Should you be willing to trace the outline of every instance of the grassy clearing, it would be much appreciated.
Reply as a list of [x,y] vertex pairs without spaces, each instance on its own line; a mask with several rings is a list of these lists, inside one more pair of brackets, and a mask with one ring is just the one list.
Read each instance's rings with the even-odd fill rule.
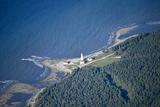
[[101,60],[96,61],[90,64],[93,66],[100,67],[102,67],[112,63],[120,60],[120,59],[112,57],[107,57]]
[[65,65],[67,68],[73,70],[77,68],[78,67],[78,63],[77,65],[73,64],[75,65],[72,64],[70,65]]

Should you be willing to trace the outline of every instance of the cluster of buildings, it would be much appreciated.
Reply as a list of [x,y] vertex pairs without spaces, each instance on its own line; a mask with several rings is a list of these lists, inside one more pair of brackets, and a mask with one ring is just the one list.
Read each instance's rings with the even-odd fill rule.
[[[82,65],[93,60],[95,58],[90,57],[86,58],[85,59],[82,52],[80,55],[80,57],[79,64]],[[73,62],[69,61],[64,61],[65,66],[67,64],[73,64]]]
[[83,53],[81,53],[80,61],[80,65],[84,64],[93,60],[95,58],[91,57],[84,58]]

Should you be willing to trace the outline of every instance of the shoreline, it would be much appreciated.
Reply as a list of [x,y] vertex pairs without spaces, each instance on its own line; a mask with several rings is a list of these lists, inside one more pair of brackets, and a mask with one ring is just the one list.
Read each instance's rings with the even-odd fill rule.
[[[110,48],[119,44],[133,37],[139,36],[137,35],[132,35],[126,38],[120,39],[119,38],[121,35],[127,33],[132,30],[138,27],[137,25],[132,25],[134,26],[130,26],[128,27],[122,28],[115,32],[119,32],[118,31],[121,30],[123,31],[118,35],[115,35],[115,39],[113,40],[113,44],[112,44],[109,46],[104,46],[102,47],[107,47],[107,49],[111,49]],[[34,107],[35,101],[37,97],[38,97],[41,92],[43,92],[44,88],[45,89],[47,88],[45,87],[41,89],[36,95],[31,98],[27,104],[28,105],[30,106],[28,107]],[[103,48],[99,48],[101,49],[98,49],[98,51],[94,51],[94,52],[89,54],[83,57],[89,57],[101,55],[103,53],[103,49],[102,51]],[[52,71],[54,69],[58,69],[56,68],[57,66],[52,65],[54,66],[52,66],[48,64],[47,64],[44,62],[42,62],[42,65],[49,67],[51,70]],[[67,60],[69,60],[75,62],[79,61],[81,59],[77,58],[71,58]],[[109,57],[113,55],[113,53],[109,55],[107,56]],[[121,58],[120,56],[116,56],[118,57],[114,57],[117,58]],[[69,71],[69,73],[73,73],[71,72]],[[86,67],[88,65],[87,63]],[[62,64],[61,62],[60,65]],[[51,59],[50,61],[52,61]],[[61,65],[60,67],[62,67]],[[84,67],[83,65],[82,67]],[[55,61],[56,63],[56,60]],[[59,70],[59,67],[58,68]]]
[[[21,60],[27,61],[31,61],[32,62],[36,65],[42,68],[43,65],[43,68],[46,67],[50,70],[50,73],[46,75],[45,76],[45,77],[40,79],[37,83],[33,84],[27,84],[29,85],[34,86],[39,90],[33,94],[33,96],[26,101],[28,107],[34,107],[35,101],[36,99],[39,95],[47,86],[51,86],[54,84],[55,84],[62,80],[61,79],[57,79],[56,74],[57,76],[57,72],[64,71],[64,77],[66,77],[75,69],[79,67],[79,68],[90,65],[93,63],[103,60],[106,58],[110,57],[114,58],[119,59],[122,57],[120,56],[114,56],[114,53],[106,54],[108,55],[103,56],[104,52],[103,53],[104,49],[109,49],[117,45],[122,43],[127,40],[134,37],[138,36],[140,34],[131,35],[127,37],[123,38],[119,38],[123,35],[130,32],[131,31],[139,27],[139,25],[134,25],[126,26],[115,31],[113,36],[114,36],[112,43],[113,44],[107,45],[106,45],[102,47],[101,48],[91,52],[87,55],[84,56],[84,58],[93,57],[97,57],[99,58],[95,60],[86,64],[82,65],[79,64],[80,58],[74,57],[76,58],[72,58],[64,59],[65,58],[58,59],[54,59],[47,57],[43,57],[33,56],[33,55],[29,58],[22,58]],[[72,64],[66,65],[64,63],[65,61],[69,61],[73,62],[73,66]],[[10,87],[14,86],[14,84],[11,84]],[[6,90],[7,91],[9,88],[6,89]],[[26,83],[21,83],[24,84]],[[22,89],[23,91],[23,88]]]
[[[13,107],[14,105],[12,102],[11,105],[8,105],[7,105],[7,101],[13,97],[15,93],[16,95],[17,93],[24,94],[35,94],[38,90],[39,92],[39,89],[31,85],[23,83],[18,82],[14,83],[8,87],[5,91],[0,97],[0,106],[5,106],[3,105],[8,106],[11,106],[12,105]],[[16,101],[19,103],[22,103],[20,102]]]

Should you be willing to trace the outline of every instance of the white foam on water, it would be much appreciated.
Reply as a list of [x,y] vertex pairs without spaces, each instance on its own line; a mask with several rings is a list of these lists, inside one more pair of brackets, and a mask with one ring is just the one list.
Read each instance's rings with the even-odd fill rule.
[[160,23],[160,21],[149,21],[151,22],[147,22],[146,24],[151,25],[159,25]]
[[[28,61],[32,62],[37,66],[41,68],[43,68],[43,66],[40,62],[40,60],[36,59],[35,58],[36,57],[30,56],[34,58],[22,58],[21,60],[24,61]],[[40,57],[39,56],[39,58],[40,58]]]

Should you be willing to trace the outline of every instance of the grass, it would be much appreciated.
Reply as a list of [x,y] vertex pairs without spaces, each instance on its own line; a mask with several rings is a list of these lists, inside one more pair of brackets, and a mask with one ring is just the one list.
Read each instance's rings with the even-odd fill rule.
[[[95,57],[95,59],[90,62],[88,62],[82,66],[87,66],[90,65],[88,66],[92,65],[90,66],[103,67],[104,66],[112,63],[120,60],[120,58],[115,58],[118,56],[115,56],[113,52],[106,52],[108,53],[103,53]],[[79,63],[80,62],[76,62],[73,64],[69,65],[65,65],[66,67],[73,70],[74,69],[78,67]]]
[[[70,65],[65,65],[67,68],[72,70],[78,67],[74,64],[75,65],[72,64]],[[78,65],[78,64],[77,63],[77,65]]]
[[98,67],[102,67],[112,63],[120,60],[120,59],[112,57],[107,57],[101,60],[96,61],[90,64],[90,65]]

